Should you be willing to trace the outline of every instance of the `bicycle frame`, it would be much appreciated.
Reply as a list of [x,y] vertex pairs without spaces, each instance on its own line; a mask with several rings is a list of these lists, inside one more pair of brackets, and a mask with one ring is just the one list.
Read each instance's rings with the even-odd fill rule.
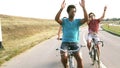
[[[100,68],[100,58],[98,49],[95,42],[95,39],[92,39],[91,46],[91,57],[93,64],[92,65],[96,64],[94,63],[97,62],[97,66],[98,64],[97,68]],[[101,42],[103,47],[103,41],[99,41],[96,43],[99,44],[99,42]]]
[[74,52],[76,52],[80,50],[80,48],[79,48],[75,50],[65,50],[56,48],[58,49],[55,50],[61,50],[59,51],[67,52],[68,59],[69,67],[70,68],[75,68],[74,60],[73,56]]
[[73,56],[73,52],[68,52],[68,56],[69,66],[71,68],[75,68],[74,60]]

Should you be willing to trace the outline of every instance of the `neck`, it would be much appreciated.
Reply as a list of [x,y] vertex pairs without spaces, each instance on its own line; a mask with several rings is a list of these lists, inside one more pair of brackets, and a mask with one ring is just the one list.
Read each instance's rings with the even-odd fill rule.
[[74,17],[69,17],[69,20],[72,21],[74,20]]
[[89,20],[94,20],[94,18],[90,18]]

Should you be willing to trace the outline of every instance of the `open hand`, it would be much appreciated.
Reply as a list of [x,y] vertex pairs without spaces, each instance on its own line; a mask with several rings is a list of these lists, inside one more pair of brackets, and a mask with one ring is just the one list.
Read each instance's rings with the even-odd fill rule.
[[106,11],[107,7],[106,5],[104,8],[104,11]]
[[79,1],[79,3],[81,7],[85,7],[85,1],[83,0],[81,0],[81,4]]
[[66,4],[65,1],[66,0],[63,0],[63,3],[61,5],[61,9],[64,9]]

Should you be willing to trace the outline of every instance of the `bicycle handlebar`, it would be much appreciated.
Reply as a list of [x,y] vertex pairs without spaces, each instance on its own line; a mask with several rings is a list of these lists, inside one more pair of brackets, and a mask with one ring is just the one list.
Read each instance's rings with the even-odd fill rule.
[[104,46],[103,41],[97,41],[102,43],[102,48]]
[[64,50],[60,48],[55,49],[58,50],[65,52],[71,53],[72,52],[76,52],[80,50],[80,47],[75,50]]
[[62,38],[57,39],[59,38],[56,39],[58,40],[62,40]]

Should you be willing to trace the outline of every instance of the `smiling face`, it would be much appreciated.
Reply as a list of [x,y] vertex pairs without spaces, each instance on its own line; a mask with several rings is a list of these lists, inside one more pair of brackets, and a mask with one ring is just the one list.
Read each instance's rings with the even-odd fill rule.
[[68,14],[70,18],[74,18],[76,11],[76,7],[73,5],[69,5],[67,9]]
[[71,8],[71,9],[68,14],[69,14],[69,17],[74,18],[76,11],[76,9],[75,8]]
[[91,19],[95,19],[95,14],[91,12],[90,14],[89,12],[89,18]]

